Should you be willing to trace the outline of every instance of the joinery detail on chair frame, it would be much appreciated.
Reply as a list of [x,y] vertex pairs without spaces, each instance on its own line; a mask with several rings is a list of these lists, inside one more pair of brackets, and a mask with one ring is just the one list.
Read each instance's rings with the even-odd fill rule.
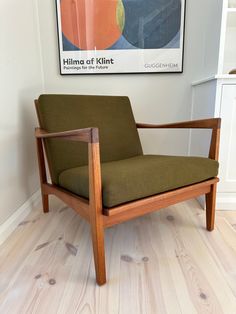
[[[36,128],[35,133],[37,148],[40,178],[44,213],[49,211],[48,196],[52,194],[58,197],[77,212],[90,223],[91,228],[96,275],[97,284],[101,285],[106,282],[105,265],[104,236],[104,229],[113,225],[160,209],[185,200],[204,194],[206,195],[206,218],[207,230],[211,231],[214,227],[215,195],[218,178],[214,178],[153,196],[148,197],[111,208],[103,208],[102,195],[102,187],[99,143],[99,130],[95,127],[80,129],[62,132],[49,133],[42,129]],[[55,138],[63,140],[86,142],[88,146],[89,189],[89,200],[78,196],[54,184],[48,183],[45,164],[44,141],[51,138]],[[212,129],[212,135],[209,153],[209,158],[217,160],[219,152],[220,123],[220,119],[206,119],[208,120],[189,121],[185,122],[161,125],[152,125],[137,123],[137,128],[205,128]],[[38,104],[36,100],[36,109]]]

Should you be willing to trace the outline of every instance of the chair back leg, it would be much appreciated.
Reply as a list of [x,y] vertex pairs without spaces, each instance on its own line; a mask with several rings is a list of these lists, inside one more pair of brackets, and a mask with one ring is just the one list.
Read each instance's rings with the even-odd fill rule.
[[42,139],[36,138],[37,155],[38,159],[39,172],[40,178],[41,194],[42,198],[43,212],[45,213],[49,212],[49,199],[48,194],[45,193],[43,188],[43,184],[46,183],[47,183],[47,179],[45,163],[44,156]]
[[43,192],[41,188],[42,197],[43,211],[44,213],[48,213],[49,211],[49,198],[48,194],[43,194]]
[[216,184],[212,184],[210,193],[206,194],[206,223],[207,229],[208,231],[212,231],[214,229],[215,215],[216,196]]

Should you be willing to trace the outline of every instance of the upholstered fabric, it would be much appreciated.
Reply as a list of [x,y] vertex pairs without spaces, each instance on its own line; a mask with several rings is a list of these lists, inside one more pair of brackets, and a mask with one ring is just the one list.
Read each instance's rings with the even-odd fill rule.
[[[153,155],[143,155],[117,161],[102,163],[101,167],[102,171],[102,183],[103,205],[109,208],[130,201],[146,197],[206,180],[217,175],[218,171],[218,162],[207,158],[197,157],[181,157]],[[89,198],[88,170],[88,166],[82,166],[69,169],[61,173],[59,177],[59,185],[64,188],[78,195]]]
[[[94,96],[72,95],[41,95],[39,98],[38,114],[40,126],[47,131],[52,132],[71,130],[80,128],[95,127],[99,127],[101,157],[101,161],[105,162],[128,158],[142,154],[142,150],[132,111],[128,97],[112,96]],[[81,143],[55,139],[46,140],[46,149],[53,183],[58,183],[58,176],[63,170],[87,164],[88,155],[86,143]]]

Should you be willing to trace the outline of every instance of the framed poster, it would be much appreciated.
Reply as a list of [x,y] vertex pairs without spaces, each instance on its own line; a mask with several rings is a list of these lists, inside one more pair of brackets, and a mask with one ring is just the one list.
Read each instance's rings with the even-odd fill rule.
[[183,64],[184,25],[185,11],[185,0],[95,0],[91,1],[85,0],[56,0],[57,8],[58,37],[59,41],[60,68],[61,74],[94,74],[117,73],[141,73],[182,72]]

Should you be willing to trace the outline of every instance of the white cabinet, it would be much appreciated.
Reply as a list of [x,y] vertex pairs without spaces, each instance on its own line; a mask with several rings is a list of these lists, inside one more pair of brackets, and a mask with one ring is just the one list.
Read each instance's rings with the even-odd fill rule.
[[221,182],[219,187],[219,191],[223,193],[232,193],[236,192],[236,85],[223,84],[222,87],[221,113],[220,114],[222,119],[221,140],[220,160],[221,164],[220,172]]
[[[219,176],[220,180],[217,191],[217,199],[216,203],[217,209],[228,209],[236,210],[236,79],[232,77],[220,79],[213,78],[203,82],[198,82],[193,84],[193,94],[192,115],[192,119],[198,119],[214,117],[221,117],[222,121],[221,128],[220,153],[219,158],[220,165]],[[190,154],[195,155],[206,156],[208,153],[210,139],[210,135],[209,131],[201,130],[194,130],[191,132],[190,145]]]

